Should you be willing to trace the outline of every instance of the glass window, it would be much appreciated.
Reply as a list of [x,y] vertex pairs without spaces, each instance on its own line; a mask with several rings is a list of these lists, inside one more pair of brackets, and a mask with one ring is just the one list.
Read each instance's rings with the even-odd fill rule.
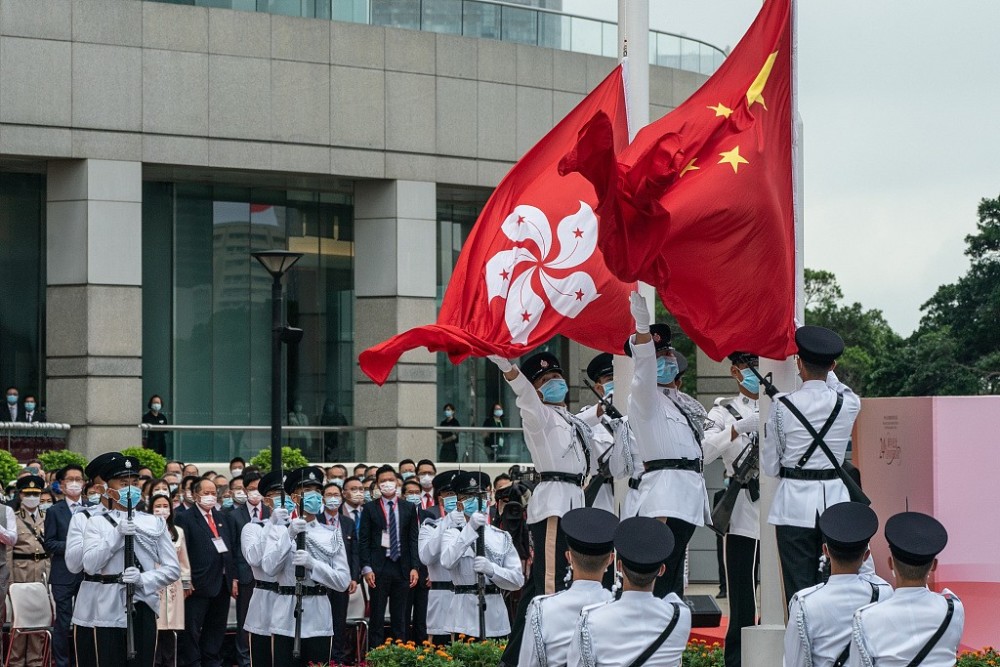
[[412,1],[401,2],[397,0],[371,0],[371,8],[372,24],[390,27],[420,30],[420,3]]
[[537,44],[539,39],[538,30],[538,12],[532,10],[501,7],[501,14],[502,40],[530,44]]
[[461,34],[462,30],[462,0],[422,0],[421,5],[421,30],[440,33]]
[[463,35],[478,38],[500,39],[500,7],[496,5],[491,5],[473,0],[464,0],[463,5]]

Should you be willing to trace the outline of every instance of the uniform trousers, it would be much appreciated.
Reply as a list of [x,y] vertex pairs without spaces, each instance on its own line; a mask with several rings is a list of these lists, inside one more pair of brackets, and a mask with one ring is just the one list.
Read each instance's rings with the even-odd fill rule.
[[78,592],[81,583],[77,582],[73,584],[51,584],[51,590],[55,608],[55,616],[52,634],[52,656],[56,667],[69,667],[74,664],[74,656],[72,636],[72,622],[74,598]]
[[76,625],[73,629],[73,639],[77,664],[80,667],[97,664],[96,641],[94,628],[90,627]]
[[674,548],[670,556],[665,562],[666,570],[663,576],[656,578],[654,586],[654,595],[662,599],[671,592],[683,598],[684,590],[684,564],[687,553],[687,546],[696,529],[695,525],[676,518],[667,518],[666,525],[670,528],[675,540]]
[[409,596],[409,572],[404,572],[399,561],[393,562],[387,559],[381,571],[376,574],[375,586],[370,592],[369,645],[373,647],[381,645],[385,638],[384,621],[386,606],[389,606],[390,624],[390,636],[394,639],[405,640],[407,623],[405,617],[406,604]]
[[230,600],[230,591],[224,581],[215,597],[198,597],[196,593],[185,599],[185,628],[181,646],[180,664],[192,667],[221,667],[221,651],[227,626]]
[[237,621],[236,646],[239,663],[239,667],[249,667],[250,663],[249,638],[249,633],[243,630],[255,584],[251,579],[251,583],[246,584],[239,583],[238,594],[236,602]]
[[728,534],[725,539],[725,551],[729,605],[730,609],[729,625],[725,640],[725,667],[739,667],[741,663],[741,628],[756,625],[755,579],[754,575],[757,556],[757,540],[744,536]]
[[331,636],[322,637],[301,638],[301,650],[299,659],[293,659],[292,654],[295,638],[276,634],[273,638],[273,645],[274,663],[283,667],[306,667],[312,663],[326,664],[330,661],[331,645]]
[[[726,593],[727,580],[724,550],[724,537],[716,533],[716,550],[718,569],[718,574],[720,585],[720,594]],[[726,492],[726,489],[721,489],[714,494],[713,498],[712,507],[716,507]]]
[[565,554],[567,547],[565,535],[561,528],[561,521],[559,517],[549,517],[544,520],[530,524],[528,528],[533,542],[534,556],[530,576],[522,592],[509,641],[501,659],[503,665],[513,665],[517,664],[525,628],[528,607],[534,596],[551,594],[565,589],[567,585],[564,579],[568,565]]
[[419,574],[418,583],[414,589],[410,589],[405,616],[411,624],[407,634],[407,639],[419,644],[427,639],[427,630],[426,623],[428,599],[427,574],[425,566],[418,570]]
[[272,658],[272,637],[269,635],[261,635],[250,633],[249,638],[249,644],[251,664],[252,667],[272,667],[273,663]]
[[352,652],[347,635],[347,614],[350,597],[346,591],[342,592],[333,591],[328,594],[331,606],[333,625],[332,661],[336,663],[347,663]]
[[153,667],[157,634],[156,623],[156,614],[146,604],[136,600],[134,605],[133,628],[134,646],[137,656],[132,660],[127,659],[127,628],[98,627],[94,629],[94,642],[96,646],[96,659],[94,663],[78,662],[81,666],[85,664],[92,664],[96,667]]
[[790,603],[792,597],[796,592],[820,583],[819,558],[822,552],[822,535],[818,528],[806,528],[793,526],[775,525],[778,551],[780,559],[786,606]]

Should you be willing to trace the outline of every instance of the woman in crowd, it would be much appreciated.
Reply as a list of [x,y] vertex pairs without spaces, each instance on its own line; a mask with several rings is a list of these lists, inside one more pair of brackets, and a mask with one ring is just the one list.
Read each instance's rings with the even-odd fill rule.
[[[457,432],[444,431],[439,433],[440,443],[440,450],[439,461],[444,462],[456,462],[458,459],[458,451],[457,447],[459,436]],[[456,410],[454,404],[448,403],[443,407],[444,418],[440,423],[441,427],[458,427],[461,425],[455,417]]]
[[[158,395],[154,395],[149,398],[147,405],[148,411],[142,417],[141,423],[148,424],[165,425],[169,423],[163,411],[163,403],[162,398]],[[145,447],[152,450],[161,455],[166,456],[166,433],[162,431],[147,431],[145,437]]]
[[160,608],[157,623],[158,637],[155,661],[156,667],[172,667],[176,664],[177,652],[177,637],[184,629],[184,599],[192,594],[190,562],[188,558],[183,529],[174,525],[173,504],[170,499],[169,490],[153,490],[149,508],[153,515],[163,518],[166,523],[176,550],[181,572],[181,578],[160,591]]

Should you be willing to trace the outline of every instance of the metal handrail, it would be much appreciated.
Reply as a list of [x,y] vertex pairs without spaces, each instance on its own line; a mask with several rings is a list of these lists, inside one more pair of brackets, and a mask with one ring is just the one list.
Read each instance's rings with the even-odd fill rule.
[[436,426],[432,428],[436,431],[458,432],[489,433],[523,433],[523,428],[515,427],[499,427],[495,428],[487,427],[461,427]]
[[66,423],[44,422],[0,422],[0,431],[16,430],[21,431],[27,430],[48,431],[67,431],[71,429],[71,425]]
[[[231,432],[235,431],[270,432],[270,425],[187,425],[153,424],[141,423],[136,427],[144,431],[159,431],[163,432],[180,431],[210,431]],[[281,430],[285,432],[353,432],[367,431],[368,427],[356,426],[296,426],[282,425]]]

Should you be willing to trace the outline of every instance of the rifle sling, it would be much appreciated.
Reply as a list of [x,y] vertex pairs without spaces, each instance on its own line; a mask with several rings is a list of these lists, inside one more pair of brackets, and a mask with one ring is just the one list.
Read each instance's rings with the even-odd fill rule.
[[[833,664],[833,667],[843,667],[846,665],[849,658],[851,646],[851,642],[850,640],[841,653],[837,658]],[[870,604],[877,602],[879,599],[879,590],[876,584],[869,582],[869,584],[872,588],[872,594],[870,600]]]
[[680,612],[678,603],[670,603],[673,607],[673,615],[670,621],[662,633],[633,661],[627,667],[640,667],[646,663],[650,657],[652,657],[669,636],[678,623]]
[[801,424],[813,438],[813,442],[804,455],[800,458],[795,467],[801,470],[810,459],[818,446],[823,451],[835,469],[840,469],[840,464],[826,444],[824,438],[834,424],[843,404],[843,396],[838,393],[836,403],[832,412],[818,433],[808,420],[786,396],[782,396],[779,400]]
[[914,658],[906,667],[918,667],[933,649],[944,634],[950,624],[954,611],[954,599],[948,596],[947,601],[947,609],[946,614],[941,624],[933,635]]

